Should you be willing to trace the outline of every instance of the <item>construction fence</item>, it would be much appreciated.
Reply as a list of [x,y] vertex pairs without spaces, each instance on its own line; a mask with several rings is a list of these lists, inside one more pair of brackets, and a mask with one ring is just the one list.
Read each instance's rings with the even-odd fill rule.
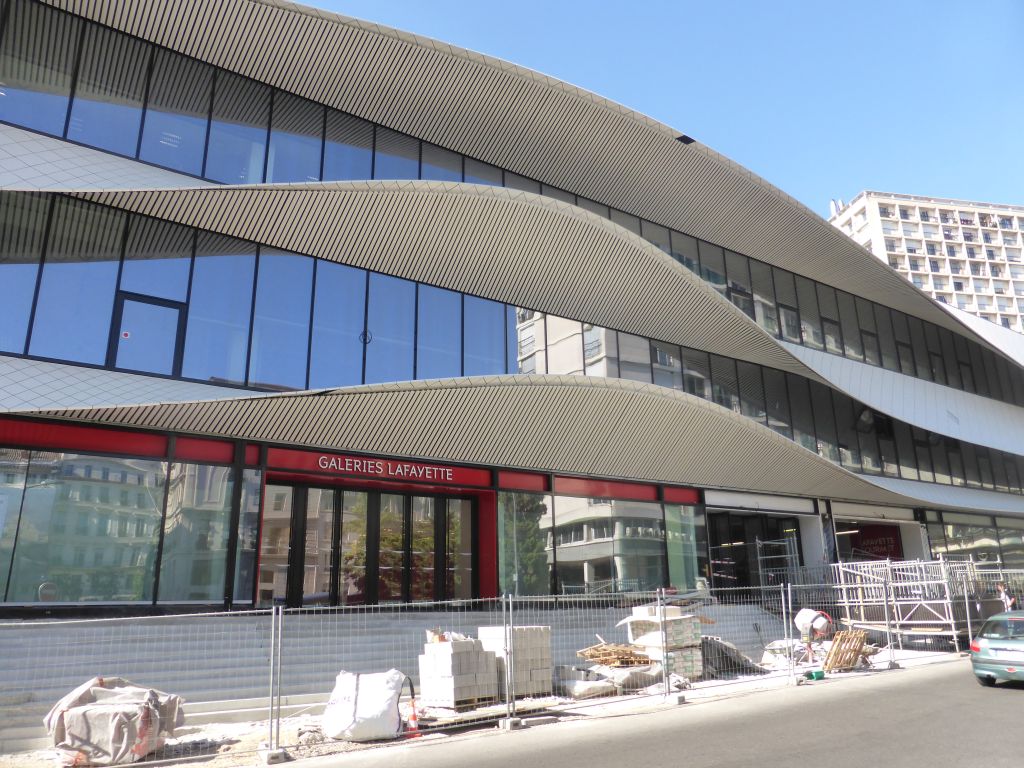
[[[834,572],[832,583],[797,583],[674,594],[648,592],[540,597],[510,597],[437,603],[398,604],[84,620],[7,622],[0,624],[0,652],[7,661],[0,670],[0,755],[47,748],[49,741],[42,721],[52,706],[70,691],[95,677],[120,677],[144,687],[179,695],[185,700],[185,725],[147,759],[179,762],[190,758],[229,757],[237,764],[251,763],[258,750],[283,750],[296,757],[335,753],[362,746],[330,739],[319,726],[339,672],[372,673],[395,669],[408,679],[398,706],[406,728],[415,719],[420,734],[548,712],[560,713],[614,696],[666,697],[685,690],[777,680],[782,685],[826,662],[830,633],[803,639],[793,620],[803,608],[827,614],[834,630],[863,630],[869,643],[858,663],[876,669],[937,653],[959,651],[985,615],[995,614],[994,583],[987,576],[946,568],[944,583],[928,568],[872,566]],[[1003,574],[1001,580],[1024,586],[1023,573]]]

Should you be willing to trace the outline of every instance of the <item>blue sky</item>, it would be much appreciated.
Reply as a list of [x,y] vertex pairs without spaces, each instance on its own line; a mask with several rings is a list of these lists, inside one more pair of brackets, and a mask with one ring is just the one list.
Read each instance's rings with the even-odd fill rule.
[[331,10],[435,38],[520,64],[588,89],[681,130],[754,171],[824,216],[831,197],[850,199],[864,188],[1024,205],[1024,1],[982,0],[955,3],[944,0],[864,0],[853,2],[735,0],[607,2],[517,0],[510,2],[458,0],[301,0]]

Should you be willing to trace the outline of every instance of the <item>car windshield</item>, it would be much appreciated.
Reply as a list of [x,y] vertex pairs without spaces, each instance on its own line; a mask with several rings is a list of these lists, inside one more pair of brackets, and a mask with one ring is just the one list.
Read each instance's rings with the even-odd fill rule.
[[993,619],[985,623],[979,633],[978,637],[990,639],[1024,639],[1024,619]]

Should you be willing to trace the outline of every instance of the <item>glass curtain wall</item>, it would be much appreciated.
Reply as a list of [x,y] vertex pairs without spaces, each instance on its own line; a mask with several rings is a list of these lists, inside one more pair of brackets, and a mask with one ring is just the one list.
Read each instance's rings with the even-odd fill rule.
[[[773,336],[984,396],[1024,405],[1024,372],[982,345],[915,318],[714,245],[553,186],[547,185],[298,97],[27,0],[12,0],[0,45],[1,120],[216,181],[230,183],[351,179],[428,179],[498,185],[544,194],[588,209],[645,238],[703,278]],[[645,380],[626,354],[620,375]]]

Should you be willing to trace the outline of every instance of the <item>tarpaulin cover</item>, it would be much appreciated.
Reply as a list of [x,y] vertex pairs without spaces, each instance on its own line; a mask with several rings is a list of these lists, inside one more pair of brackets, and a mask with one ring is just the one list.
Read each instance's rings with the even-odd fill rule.
[[80,765],[112,765],[136,762],[163,746],[165,739],[174,735],[174,730],[184,724],[183,700],[178,696],[139,686],[125,679],[95,677],[62,698],[45,717],[44,722],[54,747],[62,753],[67,764]]

